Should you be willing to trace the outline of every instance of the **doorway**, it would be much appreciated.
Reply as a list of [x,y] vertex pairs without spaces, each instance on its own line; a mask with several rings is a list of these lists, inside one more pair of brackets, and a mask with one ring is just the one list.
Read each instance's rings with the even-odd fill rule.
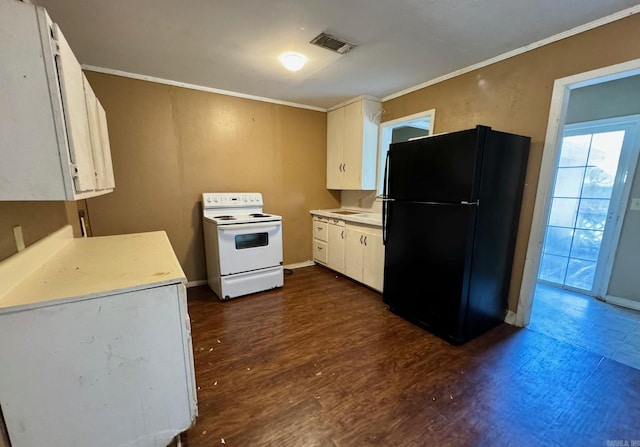
[[[640,197],[640,171],[637,167],[640,138],[640,60],[557,80],[555,84],[523,280],[515,323],[562,341],[640,369],[640,316],[639,307],[627,309],[609,304],[614,298],[625,297],[611,291],[620,290],[620,271],[626,271],[628,265],[637,265],[638,254],[629,255],[626,245],[636,247],[635,238],[629,239],[629,234],[636,233],[638,214],[630,197]],[[627,292],[636,286],[637,271],[626,275]],[[584,92],[599,92],[590,96]],[[630,295],[637,297],[634,289]]]
[[[567,117],[570,95],[578,89],[633,77],[640,75],[640,59],[631,61],[559,79],[554,82],[546,136],[544,142],[544,146],[529,239],[517,309],[514,323],[518,326],[527,326],[530,322],[543,248],[544,239],[550,210],[556,169],[560,153],[565,123],[568,123]],[[587,107],[579,107],[577,114],[591,110]],[[578,119],[577,122],[590,121],[587,119]],[[638,275],[631,273],[634,277],[638,280]],[[640,186],[639,181],[634,182]]]
[[612,256],[619,239],[619,224],[625,211],[630,184],[629,172],[633,176],[638,155],[637,135],[640,124],[640,114],[565,125],[562,136],[554,183],[550,200],[550,209],[547,221],[538,278],[541,283],[555,287],[592,296],[604,296],[611,265],[608,261]]

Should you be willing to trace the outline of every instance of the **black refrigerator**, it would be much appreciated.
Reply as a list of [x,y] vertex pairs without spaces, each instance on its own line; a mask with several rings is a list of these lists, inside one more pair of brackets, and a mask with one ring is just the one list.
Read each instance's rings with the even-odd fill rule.
[[383,235],[385,246],[385,261],[383,299],[391,311],[455,345],[460,345],[501,323],[505,318],[515,242],[530,142],[529,137],[495,131],[484,125],[473,129],[438,135],[412,141],[392,144],[388,152],[385,176],[385,198],[383,204]]

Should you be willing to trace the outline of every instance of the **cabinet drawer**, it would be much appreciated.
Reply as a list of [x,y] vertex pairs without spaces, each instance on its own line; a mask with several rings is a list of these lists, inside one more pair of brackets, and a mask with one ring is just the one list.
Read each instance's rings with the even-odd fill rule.
[[324,222],[314,220],[313,223],[313,238],[322,241],[326,242],[327,240],[327,234],[328,230],[327,227],[328,224]]
[[327,262],[327,243],[317,240],[313,240],[313,259],[324,264],[328,263]]

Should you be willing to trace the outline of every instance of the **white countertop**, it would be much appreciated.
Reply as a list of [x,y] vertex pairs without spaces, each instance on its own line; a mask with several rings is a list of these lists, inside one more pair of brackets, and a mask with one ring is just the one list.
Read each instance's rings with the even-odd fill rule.
[[[339,209],[315,210],[311,210],[309,214],[321,216],[333,219],[339,219],[348,222],[358,223],[381,227],[382,225],[382,214],[368,211],[341,208]],[[341,214],[346,211],[353,214]]]
[[186,283],[186,278],[164,231],[89,238],[73,238],[71,227],[67,226],[0,263],[0,312],[10,311],[53,304],[59,301],[87,299],[122,292],[176,283]]

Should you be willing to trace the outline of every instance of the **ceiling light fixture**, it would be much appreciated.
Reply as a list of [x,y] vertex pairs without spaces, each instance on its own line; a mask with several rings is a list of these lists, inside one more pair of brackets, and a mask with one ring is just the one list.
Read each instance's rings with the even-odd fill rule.
[[283,66],[287,69],[294,72],[300,70],[304,66],[308,59],[303,55],[299,53],[291,52],[287,52],[279,56],[279,59]]

